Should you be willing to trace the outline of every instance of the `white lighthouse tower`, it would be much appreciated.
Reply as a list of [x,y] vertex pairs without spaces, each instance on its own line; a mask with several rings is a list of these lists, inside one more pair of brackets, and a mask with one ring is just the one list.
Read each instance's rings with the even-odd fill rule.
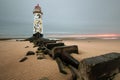
[[41,7],[40,8],[39,4],[37,4],[34,9],[33,12],[34,16],[33,29],[33,34],[38,33],[43,34],[43,29],[42,22],[42,18],[43,12],[42,14]]

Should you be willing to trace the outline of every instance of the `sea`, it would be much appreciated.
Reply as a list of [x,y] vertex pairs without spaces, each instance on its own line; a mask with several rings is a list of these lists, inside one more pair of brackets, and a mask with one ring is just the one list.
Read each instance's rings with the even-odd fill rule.
[[[3,25],[1,26],[0,24],[0,39],[5,38],[28,38],[32,36],[33,34],[33,29],[32,24],[28,24],[24,25],[9,25],[11,26],[7,25]],[[101,34],[103,33],[99,34],[87,34],[73,33],[75,34],[71,33],[56,33],[52,32],[54,33],[48,33],[50,32],[46,33],[47,32],[43,33],[45,38],[47,37],[50,38],[62,38],[66,39],[64,38],[73,39],[89,39],[87,38],[91,39],[90,38],[94,39],[92,38],[97,39],[120,39],[120,34]]]
[[4,26],[0,26],[0,38],[26,38],[32,36],[33,32],[32,29],[33,31],[33,27],[30,25],[11,25],[13,26],[9,25],[11,26],[7,25],[2,25]]

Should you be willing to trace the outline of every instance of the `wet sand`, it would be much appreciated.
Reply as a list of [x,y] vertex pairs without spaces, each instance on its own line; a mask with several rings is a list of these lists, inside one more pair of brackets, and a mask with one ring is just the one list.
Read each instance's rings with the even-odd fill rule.
[[[49,79],[50,80],[70,80],[71,76],[71,74],[69,70],[67,69],[68,74],[66,75],[60,73],[57,65],[56,61],[52,60],[49,56],[46,56],[46,59],[38,60],[36,55],[30,56],[28,58],[25,62],[21,62],[20,64],[19,60],[24,57],[28,50],[29,51],[34,51],[34,53],[37,49],[38,48],[33,48],[33,44],[28,42],[29,41],[25,41],[7,40],[1,40],[0,43],[0,80],[38,80],[43,77],[48,77]],[[78,45],[79,50],[79,54],[77,56],[76,54],[72,54],[73,57],[80,61],[81,60],[85,58],[92,57],[92,56],[96,56],[112,52],[120,52],[120,40],[99,40],[95,39],[79,40],[71,40],[67,39],[69,40],[63,40],[63,42],[67,45]],[[117,75],[115,80],[119,80],[120,79],[120,75]],[[24,48],[27,46],[29,46],[28,48]]]

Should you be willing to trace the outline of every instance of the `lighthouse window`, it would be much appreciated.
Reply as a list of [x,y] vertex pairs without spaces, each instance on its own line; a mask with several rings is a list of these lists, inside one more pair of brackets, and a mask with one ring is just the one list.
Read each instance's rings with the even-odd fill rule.
[[39,14],[37,14],[38,18],[40,18],[42,16]]

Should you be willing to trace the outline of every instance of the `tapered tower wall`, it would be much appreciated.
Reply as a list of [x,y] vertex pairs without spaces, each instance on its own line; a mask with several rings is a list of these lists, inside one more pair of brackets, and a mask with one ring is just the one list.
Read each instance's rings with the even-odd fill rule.
[[43,14],[39,5],[38,3],[37,7],[36,5],[33,11],[34,16],[33,29],[33,34],[38,32],[42,34],[43,34],[43,30],[42,21],[42,14]]

